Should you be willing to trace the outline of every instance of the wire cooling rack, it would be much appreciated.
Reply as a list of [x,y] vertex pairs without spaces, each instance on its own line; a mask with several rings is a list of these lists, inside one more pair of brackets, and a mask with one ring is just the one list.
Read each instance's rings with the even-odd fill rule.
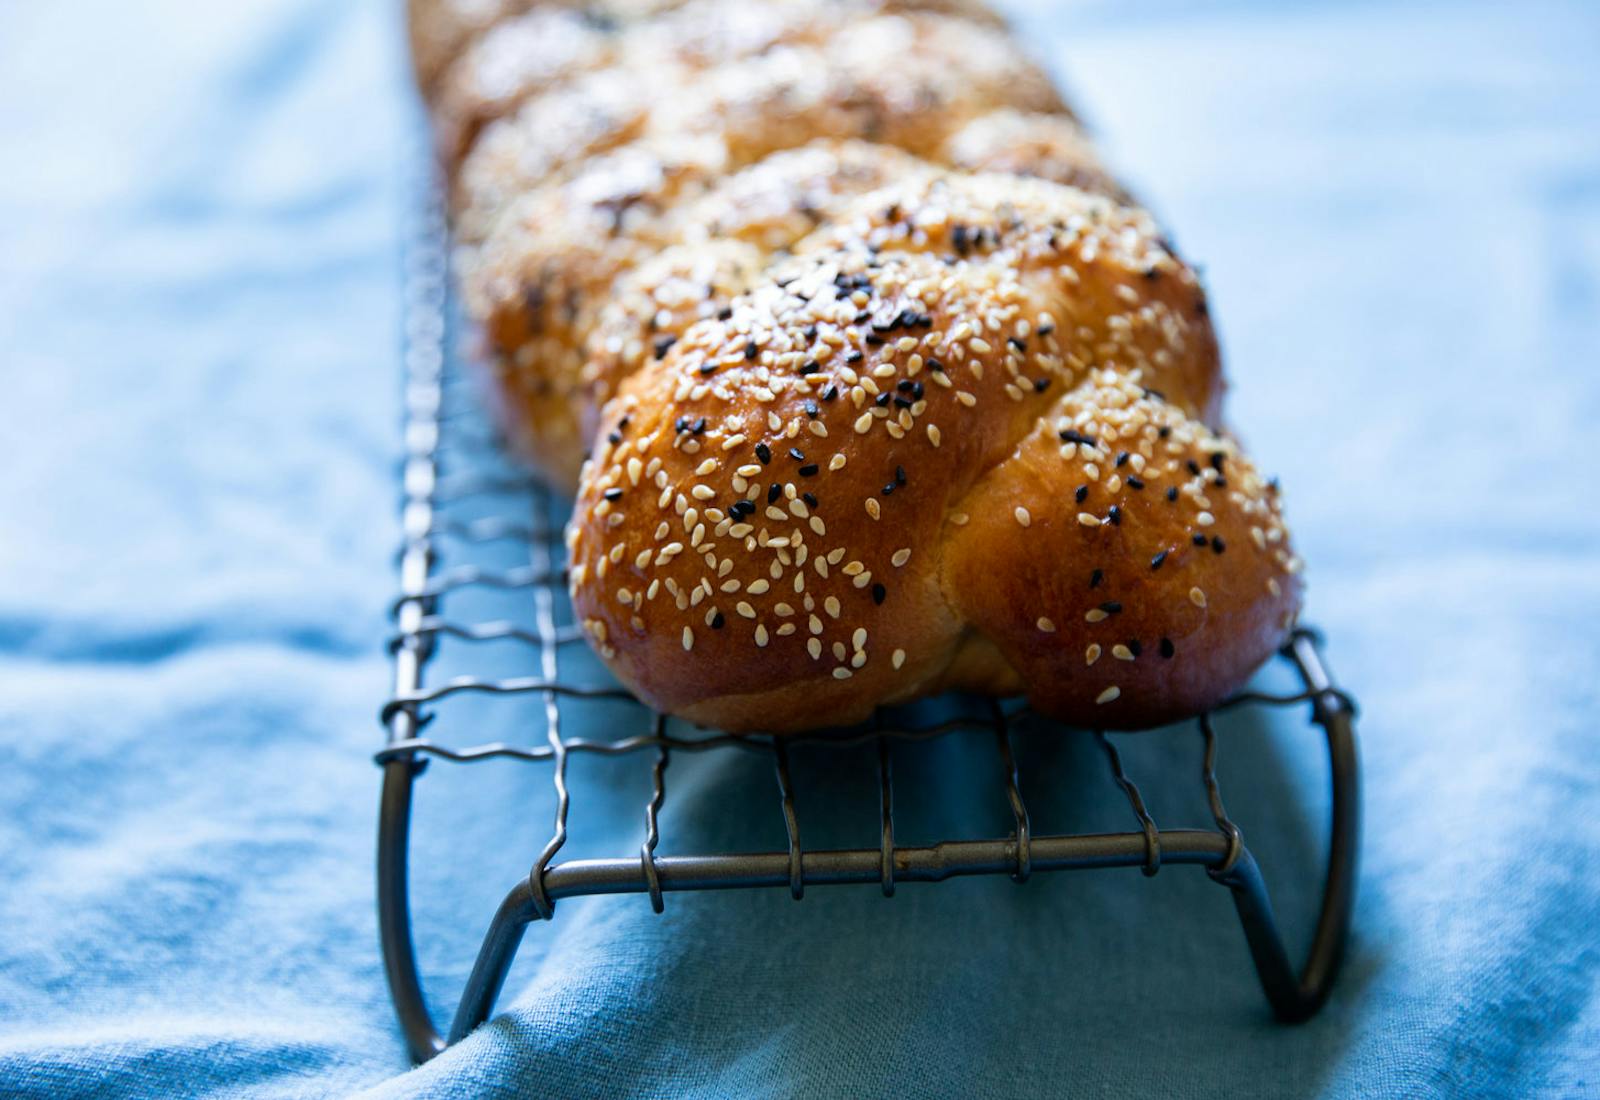
[[[1333,683],[1312,630],[1297,630],[1281,655],[1304,689],[1290,694],[1243,693],[1194,721],[1204,744],[1199,776],[1212,820],[1199,828],[1159,828],[1110,738],[1062,729],[1059,736],[1094,736],[1134,826],[1121,833],[1034,835],[1012,744],[1012,728],[1028,714],[1013,703],[969,700],[951,717],[915,725],[880,716],[863,728],[799,736],[733,736],[700,731],[646,710],[590,660],[565,596],[559,500],[501,458],[467,379],[454,363],[446,232],[437,189],[433,189],[408,240],[404,285],[405,422],[399,595],[393,606],[394,694],[380,712],[388,742],[375,756],[383,772],[377,875],[380,932],[391,995],[413,1059],[426,1061],[488,1018],[529,923],[552,918],[559,900],[586,894],[644,893],[658,914],[671,891],[785,887],[797,901],[813,886],[873,883],[888,897],[904,882],[935,882],[962,875],[1005,875],[1020,883],[1046,871],[1137,866],[1148,876],[1173,863],[1195,865],[1230,890],[1264,993],[1279,1019],[1301,1022],[1318,1012],[1335,979],[1351,919],[1359,832],[1359,773],[1352,700]],[[553,826],[529,873],[510,890],[495,913],[446,1036],[435,1029],[422,992],[412,940],[408,885],[408,845],[414,784],[429,760],[462,765],[506,758],[549,770],[557,798]],[[1326,737],[1332,783],[1330,844],[1321,906],[1307,959],[1297,972],[1284,946],[1258,865],[1224,806],[1216,775],[1217,722],[1225,712],[1251,707],[1305,708]],[[770,758],[787,845],[783,851],[658,855],[666,772],[675,753],[751,752]],[[956,732],[992,738],[996,781],[1012,822],[1008,836],[956,838],[927,847],[896,844],[894,756]],[[837,749],[875,745],[880,841],[874,848],[809,850],[805,847],[789,754],[799,748]],[[639,849],[612,858],[560,860],[569,820],[568,764],[575,753],[648,760],[652,791],[643,808]],[[425,735],[455,700],[471,694],[542,701],[529,743],[454,744]],[[443,643],[473,648],[493,641],[521,647],[523,676],[468,675],[430,681],[426,674]],[[529,611],[525,621],[486,620],[451,613],[463,594],[482,589],[513,590]],[[488,546],[516,548],[517,564],[486,564]],[[565,731],[575,724],[607,735],[578,737]]]

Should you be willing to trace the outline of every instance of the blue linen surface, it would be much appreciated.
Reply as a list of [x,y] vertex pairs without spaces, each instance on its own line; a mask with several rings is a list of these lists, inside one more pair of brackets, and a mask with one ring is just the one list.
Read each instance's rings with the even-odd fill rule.
[[[1315,1022],[1287,1029],[1270,1021],[1224,891],[1180,867],[1145,882],[1131,872],[905,886],[891,903],[869,889],[672,896],[661,919],[638,897],[571,900],[529,935],[494,1022],[423,1069],[409,1071],[383,983],[372,902],[375,710],[387,687],[384,607],[393,587],[400,152],[412,121],[395,4],[268,0],[206,5],[155,0],[144,4],[9,4],[0,15],[0,353],[6,421],[0,470],[0,1093],[17,1096],[372,1095],[1593,1095],[1600,1091],[1597,694],[1600,522],[1586,474],[1600,415],[1600,9],[1585,3],[1101,3],[1017,9],[1023,27],[1100,129],[1107,150],[1206,268],[1235,386],[1230,413],[1263,463],[1282,475],[1335,669],[1364,702],[1367,832],[1354,938],[1340,987]],[[436,1004],[453,1003],[494,903],[541,844],[551,805],[546,775],[487,765],[467,781],[436,767],[419,785],[415,889],[420,961]],[[1223,750],[1224,782],[1287,923],[1304,940],[1324,835],[1323,767],[1314,737],[1248,728]],[[667,844],[782,846],[766,766],[739,760],[673,768]],[[964,790],[990,758],[954,739],[900,775],[922,841],[995,820],[994,789]],[[1042,827],[1124,827],[1076,798],[1102,766],[1075,742],[1026,748],[1060,788],[1029,791]],[[638,843],[644,782],[580,764],[598,799],[575,826],[573,852],[626,851]],[[1161,818],[1198,820],[1192,744],[1122,741]],[[845,786],[838,800],[871,827],[871,792]],[[873,834],[818,827],[807,843],[874,843]]]

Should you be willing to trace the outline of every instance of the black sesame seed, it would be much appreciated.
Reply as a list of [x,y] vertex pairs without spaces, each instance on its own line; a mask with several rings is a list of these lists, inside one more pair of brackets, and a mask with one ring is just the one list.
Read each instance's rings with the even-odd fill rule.
[[704,376],[708,376],[716,371],[717,365],[713,362],[708,361],[701,364],[698,369],[700,374]]
[[1077,487],[1074,494],[1076,503],[1081,503],[1085,501],[1089,492],[1089,487],[1085,484]]
[[882,605],[885,601],[887,593],[886,588],[882,583],[874,583],[871,589],[872,597],[875,604]]
[[1140,641],[1136,639],[1131,639],[1126,643],[1127,647],[1134,657],[1137,658],[1142,654],[1142,645]]
[[698,435],[702,435],[706,431],[708,424],[708,419],[702,415],[694,424],[691,428],[691,434]]
[[1192,536],[1193,544],[1200,547],[1206,546],[1209,540],[1205,534],[1197,533]]
[[926,362],[929,369],[934,372],[939,373],[943,373],[946,369],[942,362],[935,358],[929,357]]
[[813,360],[808,360],[800,367],[800,375],[807,376],[817,372],[820,368],[819,364]]
[[1071,429],[1059,432],[1059,438],[1064,442],[1079,444],[1084,444],[1092,447],[1097,446],[1097,440],[1093,437],[1088,436]]
[[912,407],[913,403],[910,399],[896,395],[893,400],[897,407],[908,409]]
[[818,506],[818,499],[812,492],[806,492],[801,494],[802,500],[810,507],[814,509]]
[[1114,464],[1116,468],[1121,468],[1126,465],[1130,457],[1129,452],[1123,451],[1117,454],[1115,458]]
[[887,496],[891,495],[896,487],[894,482],[886,483],[881,491],[882,496]]
[[1189,459],[1185,464],[1192,475],[1199,476],[1201,473],[1201,468],[1195,460]]
[[1170,502],[1175,502],[1178,497],[1178,489],[1175,487],[1170,487],[1166,492],[1166,499]]
[[891,399],[892,394],[886,391],[878,396],[873,403],[879,407],[886,407]]
[[885,341],[882,337],[870,332],[864,339],[864,343],[874,347],[883,345]]
[[606,490],[603,495],[606,500],[614,502],[620,499],[623,494],[623,490],[619,487],[615,487]]
[[623,438],[620,432],[614,430],[608,433],[607,438],[608,442],[613,445],[620,444]]
[[1134,490],[1141,490],[1145,487],[1145,483],[1137,476],[1129,475],[1126,480],[1127,485]]
[[769,446],[764,442],[760,442],[755,445],[755,453],[763,465],[768,464],[771,459],[771,451]]
[[1164,549],[1155,555],[1151,560],[1150,565],[1152,570],[1158,570],[1168,557],[1169,551]]
[[1170,437],[1171,433],[1171,429],[1170,426],[1163,426],[1158,429],[1158,437],[1164,440]]
[[719,611],[715,611],[711,623],[712,628],[718,630],[722,629],[725,625],[726,621],[725,616]]
[[746,360],[753,360],[757,357],[759,350],[757,343],[752,340],[746,343],[744,350],[744,356]]
[[667,353],[678,340],[677,335],[668,335],[657,338],[654,344],[654,355],[657,360],[664,358]]
[[845,355],[846,363],[853,364],[861,362],[864,358],[864,354],[858,350],[852,350]]
[[798,471],[799,476],[806,477],[816,476],[819,469],[818,465],[813,463],[801,466]]
[[726,321],[732,318],[733,314],[733,309],[730,307],[724,307],[717,313],[717,320]]
[[810,419],[816,419],[820,414],[820,409],[814,400],[808,399],[803,404],[804,411]]
[[796,461],[803,462],[805,461],[805,454],[797,448],[791,448],[788,453],[789,456]]
[[897,465],[894,472],[895,484],[902,485],[906,484],[906,474],[903,466]]
[[1211,541],[1212,548],[1215,554],[1220,554],[1224,552],[1226,548],[1224,541],[1220,536],[1214,536]]
[[916,384],[912,379],[900,379],[896,385],[896,389],[902,392],[910,392]]
[[1103,580],[1104,575],[1102,570],[1097,568],[1093,570],[1090,576],[1089,587],[1092,589],[1099,587]]
[[1226,456],[1225,452],[1215,452],[1210,455],[1210,465],[1220,473]]
[[1034,380],[1033,387],[1036,393],[1042,393],[1046,391],[1052,383],[1052,378],[1044,377]]
[[1120,613],[1123,609],[1121,603],[1116,601],[1108,601],[1100,604],[1100,609],[1108,614],[1113,614]]
[[1039,326],[1036,331],[1042,337],[1047,337],[1055,332],[1055,326],[1051,324],[1045,324]]
[[836,398],[839,392],[837,384],[830,384],[824,391],[822,395],[822,400],[830,402]]
[[803,335],[807,341],[814,341],[818,334],[817,326],[813,324],[806,327],[803,331]]
[[1168,637],[1164,637],[1160,640],[1159,647],[1159,651],[1161,656],[1166,659],[1174,657],[1175,649],[1173,642]]
[[1121,515],[1121,509],[1119,505],[1111,505],[1108,511],[1108,518],[1113,525],[1120,525]]
[[1009,337],[1007,343],[1018,352],[1022,354],[1026,354],[1027,348],[1025,341],[1015,337]]
[[772,483],[769,487],[767,495],[767,503],[774,504],[781,494],[782,490],[780,483]]

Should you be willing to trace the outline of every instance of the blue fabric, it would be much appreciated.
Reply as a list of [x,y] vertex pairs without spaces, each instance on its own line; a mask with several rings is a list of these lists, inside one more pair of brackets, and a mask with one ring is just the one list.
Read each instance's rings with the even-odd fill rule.
[[[375,710],[388,685],[384,610],[393,582],[400,153],[412,116],[393,5],[277,0],[120,4],[8,4],[0,18],[0,814],[0,1094],[21,1096],[374,1095],[1594,1095],[1600,1092],[1597,698],[1600,514],[1588,476],[1600,413],[1600,14],[1589,4],[1101,3],[1020,11],[1030,38],[1062,71],[1119,163],[1205,263],[1235,382],[1231,409],[1256,454],[1283,477],[1335,668],[1364,701],[1367,829],[1355,939],[1335,998],[1312,1024],[1281,1028],[1266,1013],[1224,890],[1179,867],[1146,882],[1131,872],[905,886],[891,903],[867,889],[673,896],[659,919],[641,897],[571,900],[530,933],[493,1025],[410,1073],[385,993],[372,905]],[[420,961],[437,1004],[456,997],[494,903],[541,845],[552,805],[547,776],[528,767],[435,768],[419,783],[415,889]],[[1292,725],[1229,734],[1222,779],[1297,941],[1311,914],[1325,800],[1316,738]],[[664,829],[667,850],[783,843],[767,764],[743,759],[673,762]],[[904,842],[1007,825],[986,747],[956,739],[901,761]],[[1092,746],[1025,741],[1037,828],[1123,827]],[[638,768],[578,763],[573,853],[636,851],[648,781]],[[1190,741],[1122,739],[1159,819],[1204,821]],[[862,768],[835,778],[837,813],[808,815],[808,845],[874,842],[873,793]],[[483,738],[526,732],[484,710]],[[828,779],[809,757],[796,762],[805,791]]]

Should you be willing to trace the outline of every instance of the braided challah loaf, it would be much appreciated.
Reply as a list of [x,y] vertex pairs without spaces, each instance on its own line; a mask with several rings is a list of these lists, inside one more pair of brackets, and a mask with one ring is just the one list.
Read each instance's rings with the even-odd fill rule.
[[[1131,729],[1211,707],[1281,643],[1299,608],[1301,584],[1276,494],[1218,425],[1224,381],[1201,287],[1148,215],[1130,203],[1042,75],[969,0],[831,0],[825,3],[621,0],[596,8],[499,0],[417,2],[412,16],[418,68],[445,136],[465,297],[486,338],[513,438],[556,483],[579,486],[568,538],[573,607],[596,650],[625,684],[653,706],[712,726],[783,731],[863,720],[875,707],[950,688],[1029,696],[1038,709],[1079,725]],[[507,77],[485,78],[491,54]]]

